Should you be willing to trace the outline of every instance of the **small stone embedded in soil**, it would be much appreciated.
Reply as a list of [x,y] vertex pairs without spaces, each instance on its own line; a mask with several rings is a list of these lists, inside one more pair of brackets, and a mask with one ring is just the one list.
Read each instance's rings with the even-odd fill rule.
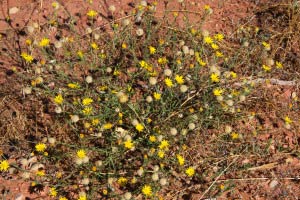
[[24,200],[25,198],[23,194],[18,194],[15,199],[16,200]]
[[271,189],[275,188],[278,184],[279,182],[276,180],[272,180],[270,184],[269,185]]
[[17,14],[15,13],[19,12],[20,9],[16,7],[13,7],[9,9],[9,14]]

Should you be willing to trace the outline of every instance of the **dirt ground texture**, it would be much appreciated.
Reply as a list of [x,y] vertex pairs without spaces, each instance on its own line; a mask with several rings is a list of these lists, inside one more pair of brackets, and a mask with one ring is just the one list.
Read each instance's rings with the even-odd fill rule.
[[[258,118],[250,123],[246,121],[240,126],[247,127],[250,135],[257,124],[267,131],[254,138],[252,142],[241,144],[240,156],[225,159],[223,164],[238,169],[238,173],[224,172],[216,180],[208,174],[204,184],[191,185],[192,192],[186,191],[186,195],[182,196],[182,199],[203,199],[203,192],[198,193],[194,191],[205,191],[213,183],[215,191],[223,191],[222,187],[231,188],[222,193],[218,199],[300,199],[300,159],[299,154],[300,132],[291,131],[284,128],[284,122],[276,120],[280,115],[278,111],[287,110],[292,101],[291,96],[293,91],[299,93],[297,86],[278,86],[268,85],[261,99],[253,99],[253,104],[258,106],[253,107],[253,112],[258,113]],[[256,11],[261,9],[277,1],[243,0],[195,0],[193,1],[185,1],[185,9],[194,12],[198,12],[206,5],[210,5],[213,10],[213,14],[203,27],[211,32],[220,32],[230,36],[235,33],[241,25],[250,24],[254,26],[263,25],[264,21],[259,17],[263,16]],[[12,66],[16,64],[11,59],[3,57],[0,53],[0,129],[10,130],[9,134],[14,137],[20,133],[26,134],[26,128],[27,120],[26,111],[30,110],[28,103],[19,98],[15,99],[13,94],[20,94],[22,86],[11,71]],[[0,33],[8,35],[12,28],[21,30],[34,21],[42,24],[46,21],[46,17],[50,10],[52,1],[44,0],[2,0],[0,4],[1,8],[0,17]],[[37,194],[31,194],[28,188],[30,183],[23,181],[13,174],[0,178],[0,199],[14,199],[18,200],[31,199],[47,199],[47,189]],[[120,17],[129,15],[133,5],[139,1],[121,0],[94,0],[94,8],[104,15],[97,20],[100,25],[107,24],[106,18],[109,14],[108,9],[109,5],[115,5]],[[89,8],[85,0],[65,0],[60,2],[71,15],[85,14]],[[195,140],[191,143],[194,159],[197,159],[197,151],[206,152],[200,141]],[[10,154],[11,159],[18,159],[19,155],[15,154],[13,148],[9,148],[12,141],[0,147],[4,152]],[[257,142],[261,144],[260,148],[268,151],[258,150],[256,154],[242,155],[243,148],[259,148],[253,144]],[[172,185],[174,191],[166,191],[166,199],[172,199],[180,188],[175,181]],[[292,53],[285,56],[294,58],[292,63],[299,64],[299,49],[295,47]],[[19,11],[14,14],[10,14],[11,26],[5,22],[9,8],[17,7]],[[180,4],[175,1],[168,3],[169,10],[181,10]],[[158,15],[162,14],[166,1],[158,1]],[[220,170],[217,166],[211,166],[211,175]],[[258,167],[245,170],[241,169],[250,164],[254,164]],[[279,142],[282,147],[291,150],[286,153],[279,151]],[[222,147],[216,147],[216,151],[220,151],[220,153],[228,156],[229,152],[222,152]],[[297,111],[290,110],[290,116],[300,115]],[[39,107],[38,103],[34,109],[38,114]],[[212,144],[214,138],[207,138]],[[232,143],[223,146],[236,145]],[[299,75],[300,69],[295,70]],[[210,194],[212,198],[217,194]],[[197,21],[197,17],[193,18]]]

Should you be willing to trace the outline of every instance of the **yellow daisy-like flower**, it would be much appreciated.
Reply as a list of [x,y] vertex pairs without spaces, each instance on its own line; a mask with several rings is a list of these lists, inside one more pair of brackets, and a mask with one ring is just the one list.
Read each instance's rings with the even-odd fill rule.
[[91,123],[92,123],[93,126],[97,126],[100,122],[100,120],[98,119],[92,119]]
[[81,149],[76,152],[78,158],[82,159],[83,158],[87,155],[86,154],[85,150]]
[[93,104],[93,99],[89,98],[85,98],[82,100],[82,104],[85,106],[87,106],[91,104],[92,102]]
[[28,63],[32,63],[33,59],[34,60],[33,56],[30,55],[24,52],[22,54],[21,52],[21,57]]
[[223,92],[223,89],[217,88],[216,87],[213,91],[213,94],[216,96],[221,96]]
[[59,200],[69,200],[65,197],[60,197]]
[[0,171],[7,171],[9,167],[9,162],[7,160],[3,160],[1,161],[0,162]]
[[160,100],[161,98],[161,94],[156,92],[154,92],[153,95],[155,100]]
[[76,200],[87,200],[87,199],[86,195],[80,195],[78,199]]
[[134,144],[133,144],[132,140],[126,140],[124,143],[124,147],[128,149],[130,149],[134,148]]
[[149,51],[151,55],[155,54],[156,52],[156,48],[152,46],[149,46]]
[[84,55],[82,51],[77,51],[77,56],[81,59],[83,59]]
[[152,142],[156,142],[156,136],[152,135],[149,136],[149,141]]
[[152,189],[150,185],[144,185],[142,189],[142,193],[147,197],[153,196],[152,195]]
[[103,125],[103,128],[106,130],[110,129],[114,126],[110,123],[107,123]]
[[212,73],[210,77],[210,78],[212,82],[216,82],[216,83],[220,81],[219,76],[218,74],[214,73]]
[[54,102],[57,104],[62,104],[64,100],[64,99],[61,94],[59,94],[54,98]]
[[166,86],[168,87],[172,87],[173,85],[173,83],[171,79],[170,78],[166,78],[165,81]]
[[162,140],[160,143],[159,148],[163,150],[168,149],[169,145],[169,142],[166,140]]
[[270,72],[272,68],[271,66],[263,65],[262,64],[262,69],[266,72]]
[[96,50],[99,49],[98,45],[94,42],[92,43],[91,44],[92,49]]
[[38,170],[36,173],[36,175],[41,177],[44,176],[45,176],[45,170]]
[[219,46],[217,44],[213,43],[211,45],[212,49],[217,50],[219,49]]
[[69,83],[68,86],[69,88],[74,89],[79,89],[80,87],[81,86],[77,83]]
[[157,154],[159,158],[164,158],[165,154],[163,151],[158,151],[158,153]]
[[40,152],[44,152],[47,147],[46,144],[42,143],[39,143],[35,145],[35,147],[36,151]]
[[205,10],[209,10],[210,8],[210,6],[209,5],[205,5],[204,8]]
[[231,138],[234,139],[238,139],[239,138],[239,134],[234,132],[231,134]]
[[127,178],[123,177],[120,177],[117,181],[117,183],[121,186],[127,185],[125,184],[128,182]]
[[45,47],[49,46],[50,42],[51,41],[47,38],[43,38],[39,43],[40,48],[41,47]]
[[138,132],[142,132],[144,130],[144,126],[142,124],[138,123],[135,127]]
[[51,197],[56,197],[57,195],[57,193],[56,188],[52,187],[52,189],[51,187],[49,192]]
[[185,171],[186,175],[190,177],[194,176],[195,172],[195,169],[192,167],[188,167]]
[[142,60],[139,62],[139,63],[142,68],[146,68],[148,65],[146,61]]
[[161,65],[168,63],[168,61],[166,57],[160,57],[162,58],[158,58],[158,64],[162,64]]
[[219,33],[215,35],[214,38],[215,39],[219,41],[222,41],[224,39],[224,35],[220,33]]
[[93,110],[93,107],[89,106],[90,107],[85,107],[82,111],[82,112],[84,115],[88,115],[92,114]]
[[231,71],[230,74],[233,79],[234,79],[238,76],[237,75],[235,72]]
[[218,51],[216,51],[215,54],[217,57],[223,57],[224,56],[222,52]]
[[181,85],[182,84],[184,83],[184,79],[182,75],[176,75],[175,78],[176,82]]
[[87,16],[93,18],[97,16],[99,14],[94,10],[89,10],[87,14]]
[[263,43],[262,41],[262,44],[266,50],[270,50],[271,47],[270,44],[264,41]]
[[204,42],[207,44],[212,44],[213,43],[213,39],[211,37],[207,36],[205,37],[204,38]]
[[176,157],[177,157],[177,160],[180,166],[184,165],[185,161],[184,157],[178,154]]
[[284,119],[285,123],[287,124],[291,124],[293,122],[287,115]]
[[277,61],[275,63],[277,69],[279,69],[283,68],[283,66],[281,62]]

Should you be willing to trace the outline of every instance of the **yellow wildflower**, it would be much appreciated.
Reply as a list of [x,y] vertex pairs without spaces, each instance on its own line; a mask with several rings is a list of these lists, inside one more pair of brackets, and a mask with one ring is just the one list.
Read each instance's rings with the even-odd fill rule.
[[106,130],[110,129],[114,126],[110,123],[107,123],[103,125],[103,128]]
[[87,14],[87,16],[92,18],[96,17],[98,13],[94,10],[89,10]]
[[195,173],[195,169],[192,167],[190,167],[186,169],[185,172],[187,176],[192,177]]
[[212,73],[210,77],[211,81],[214,82],[219,82],[220,81],[219,76],[218,74],[214,73]]
[[215,39],[219,41],[222,41],[224,37],[224,35],[220,33],[219,33],[215,35],[214,38]]
[[169,142],[166,140],[162,140],[160,143],[159,148],[163,150],[168,149],[169,145]]
[[166,78],[165,81],[166,86],[168,87],[172,87],[173,85],[173,83],[171,79],[170,78]]
[[41,47],[45,47],[49,46],[50,42],[51,41],[47,38],[43,38],[39,43],[40,48]]
[[84,55],[82,51],[78,50],[80,51],[77,51],[77,56],[81,59],[83,59]]
[[144,126],[142,124],[138,123],[135,127],[138,132],[142,132],[144,130]]
[[263,65],[262,64],[262,69],[266,72],[270,72],[272,68],[271,66]]
[[223,89],[217,88],[216,87],[213,91],[213,94],[216,96],[221,96],[223,92]]
[[204,37],[204,42],[207,44],[212,44],[213,43],[213,39],[211,37],[207,36]]
[[98,119],[92,119],[91,123],[92,123],[93,126],[95,126],[99,124],[100,122],[100,120]]
[[147,197],[153,196],[152,195],[152,189],[150,185],[144,185],[142,189],[142,193]]
[[211,45],[212,49],[217,50],[219,49],[219,46],[217,44],[213,43]]
[[234,139],[238,139],[239,138],[239,134],[234,132],[231,134],[231,138]]
[[182,84],[184,83],[184,79],[182,75],[176,75],[175,78],[176,82],[181,85]]
[[64,100],[64,99],[61,94],[59,94],[54,98],[54,102],[57,104],[62,104]]
[[87,198],[85,194],[84,195],[80,195],[78,199],[76,200],[87,200]]
[[270,48],[270,44],[264,41],[263,43],[262,41],[262,44],[266,50],[270,50],[271,46]]
[[205,5],[204,8],[205,10],[209,10],[210,8],[210,6],[209,5]]
[[45,170],[38,170],[36,173],[36,175],[41,177],[44,176],[45,176]]
[[223,53],[219,51],[216,51],[215,54],[217,57],[223,57]]
[[89,107],[85,107],[82,111],[82,112],[84,115],[88,115],[92,114],[93,110],[93,109],[90,105]]
[[157,154],[159,158],[164,158],[165,154],[163,151],[158,151],[158,153]]
[[168,61],[166,57],[162,57],[158,58],[158,64],[161,64],[162,65],[167,63]]
[[176,157],[177,157],[177,160],[180,166],[184,165],[185,161],[184,157],[178,154]]
[[91,44],[92,49],[96,50],[99,49],[98,45],[94,42],[92,43]]
[[34,60],[33,56],[30,55],[24,52],[22,54],[21,52],[21,57],[28,63],[32,63],[33,59]]
[[69,88],[74,89],[79,89],[80,87],[81,86],[77,83],[69,83],[68,86]]
[[85,150],[81,149],[76,152],[78,158],[82,159],[83,158],[87,155],[86,154]]
[[233,79],[234,79],[238,76],[237,75],[235,72],[231,71],[230,74]]
[[117,183],[121,186],[127,185],[125,184],[128,182],[127,178],[123,177],[120,177],[117,181]]
[[161,98],[161,94],[156,92],[154,92],[153,95],[155,100],[160,100]]
[[40,152],[44,152],[47,147],[46,144],[42,143],[39,143],[35,145],[35,147],[36,151]]
[[156,136],[152,135],[149,136],[149,141],[151,142],[155,142],[156,140]]
[[124,147],[128,149],[130,149],[134,148],[134,146],[133,142],[129,139],[130,140],[126,140],[124,143]]
[[9,167],[9,162],[7,160],[3,160],[1,161],[0,162],[0,171],[7,171]]
[[56,189],[57,188],[51,187],[49,192],[51,197],[56,197],[57,196],[57,192]]
[[90,105],[92,102],[93,104],[93,99],[89,98],[85,98],[82,100],[82,104],[85,106]]
[[149,51],[151,55],[155,54],[156,52],[156,48],[152,46],[149,46]]
[[293,122],[287,115],[284,119],[285,123],[287,124],[291,124]]
[[275,64],[277,69],[279,69],[283,68],[283,66],[281,62],[277,61],[276,62]]

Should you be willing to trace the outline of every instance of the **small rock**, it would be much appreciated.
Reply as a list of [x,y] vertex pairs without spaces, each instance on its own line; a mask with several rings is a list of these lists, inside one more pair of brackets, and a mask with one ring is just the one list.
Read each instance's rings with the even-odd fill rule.
[[272,180],[269,185],[271,189],[275,188],[277,186],[279,182],[276,180]]
[[26,197],[22,194],[18,194],[15,199],[16,200],[24,200],[25,198]]
[[17,14],[15,13],[19,12],[19,8],[15,7],[13,7],[9,9],[9,14]]

